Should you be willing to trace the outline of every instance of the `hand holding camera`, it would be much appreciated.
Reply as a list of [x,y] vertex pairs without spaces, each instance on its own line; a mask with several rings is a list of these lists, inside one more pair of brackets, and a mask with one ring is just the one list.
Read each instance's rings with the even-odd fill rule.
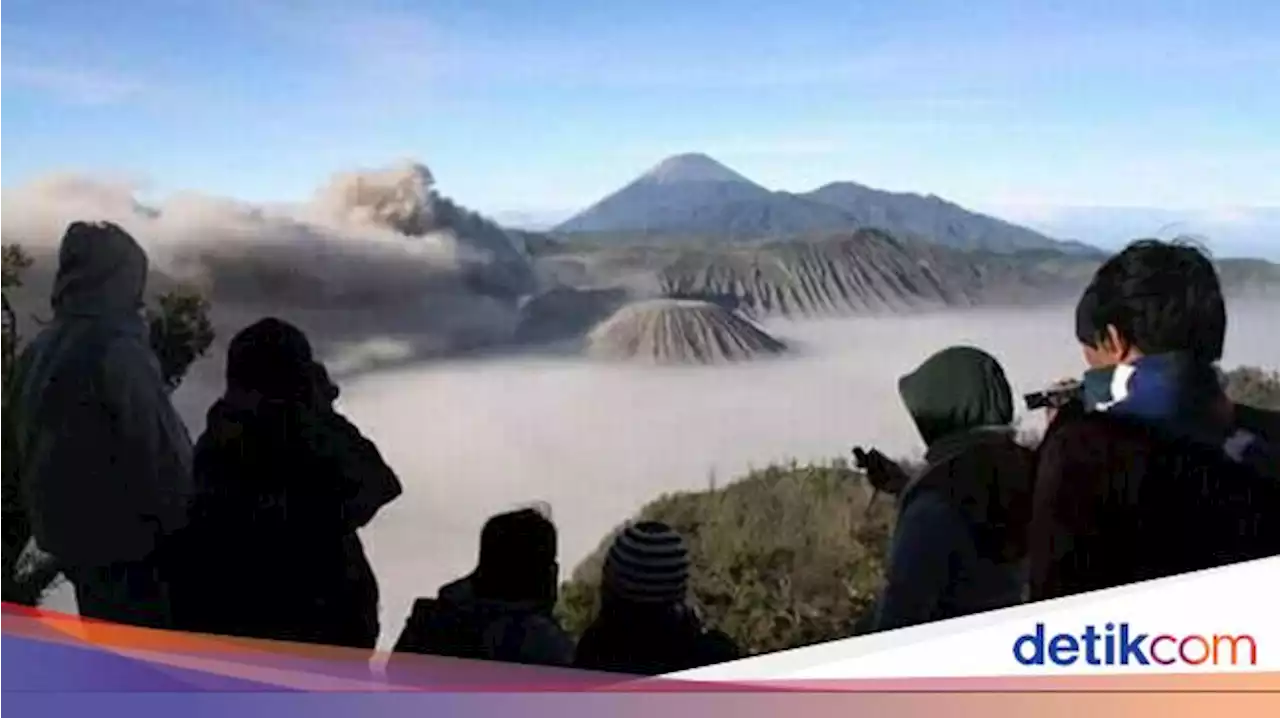
[[325,366],[317,361],[311,364],[311,378],[314,394],[314,399],[319,407],[331,407],[340,395],[340,389],[331,379]]
[[1055,382],[1045,389],[1024,395],[1024,400],[1029,410],[1045,409],[1054,410],[1059,409],[1071,403],[1083,400],[1083,385],[1078,379],[1068,378]]
[[865,474],[868,480],[876,491],[896,495],[902,491],[910,479],[909,475],[894,461],[878,450],[873,448],[868,451],[861,447],[854,447],[852,451],[856,464]]
[[1048,424],[1052,424],[1062,415],[1075,415],[1083,413],[1084,405],[1083,384],[1078,378],[1066,378],[1052,384],[1046,389],[1024,395],[1024,400],[1029,410],[1045,409]]

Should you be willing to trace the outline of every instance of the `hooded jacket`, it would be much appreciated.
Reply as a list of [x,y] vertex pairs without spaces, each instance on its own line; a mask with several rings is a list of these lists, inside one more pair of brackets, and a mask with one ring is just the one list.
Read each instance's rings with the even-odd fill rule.
[[874,630],[885,630],[1007,606],[1021,601],[1024,584],[1025,533],[1032,494],[1032,452],[1015,444],[1009,425],[1013,417],[1012,394],[1000,364],[988,354],[970,347],[952,347],[934,355],[915,371],[899,380],[900,393],[927,446],[925,469],[905,487],[899,500],[899,514],[890,554],[886,587],[876,608]]
[[68,567],[99,566],[147,558],[161,539],[183,526],[192,487],[190,438],[171,404],[141,313],[149,262],[135,239],[114,225],[71,224],[62,242],[52,301],[54,319],[23,352],[6,393],[4,431],[11,434],[6,442],[5,471],[16,470],[36,541]]
[[[422,654],[535,665],[568,666],[573,658],[573,643],[552,616],[550,608],[533,601],[487,599],[476,595],[474,576],[469,576],[441,587],[436,599],[418,599],[394,648],[395,653]],[[397,669],[394,655],[388,670]]]

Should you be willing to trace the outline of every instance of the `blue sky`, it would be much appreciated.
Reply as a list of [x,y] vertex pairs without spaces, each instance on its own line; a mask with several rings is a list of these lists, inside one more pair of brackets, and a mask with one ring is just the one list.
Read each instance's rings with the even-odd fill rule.
[[946,1],[737,3],[654,0],[633,3],[391,0],[131,0],[7,0],[3,16],[3,182],[7,186],[50,171],[106,172],[145,178],[159,191],[189,189],[256,200],[305,198],[330,172],[414,157],[430,165],[444,192],[482,210],[562,210],[589,204],[672,152],[705,151],[766,186],[802,191],[841,178],[890,189],[932,192],[982,209],[1016,205],[1122,205],[1181,209],[1280,205],[1280,4],[1269,0]]

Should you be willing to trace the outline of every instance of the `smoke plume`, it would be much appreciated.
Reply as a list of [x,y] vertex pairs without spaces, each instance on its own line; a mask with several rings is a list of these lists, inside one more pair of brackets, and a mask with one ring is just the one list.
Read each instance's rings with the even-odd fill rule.
[[414,298],[454,290],[460,285],[485,287],[515,295],[527,290],[530,277],[526,261],[506,232],[493,222],[460,208],[437,192],[432,174],[421,164],[405,163],[387,169],[337,173],[306,203],[290,206],[259,205],[185,192],[151,203],[139,199],[141,186],[125,180],[71,175],[48,176],[3,192],[4,241],[18,241],[34,248],[55,248],[67,224],[76,220],[116,222],[132,233],[146,247],[156,270],[176,278],[204,283],[217,298],[316,307],[361,303],[409,304]]

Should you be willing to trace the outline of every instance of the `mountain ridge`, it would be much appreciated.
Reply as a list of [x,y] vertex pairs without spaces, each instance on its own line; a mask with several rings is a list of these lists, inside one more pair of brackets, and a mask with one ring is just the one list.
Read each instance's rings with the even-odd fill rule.
[[1022,249],[1051,248],[1071,253],[1098,251],[1077,241],[1064,242],[1005,220],[973,211],[938,196],[880,190],[850,181],[830,182],[812,191],[799,193],[767,189],[703,153],[685,153],[666,158],[618,190],[553,228],[555,235],[637,233],[647,236],[698,235],[729,242],[779,239],[806,233],[873,228],[904,236],[913,236],[954,248],[1011,251]]
[[720,163],[704,153],[689,152],[670,156],[641,175],[639,179],[651,182],[664,183],[703,182],[734,182],[759,186],[748,178]]

